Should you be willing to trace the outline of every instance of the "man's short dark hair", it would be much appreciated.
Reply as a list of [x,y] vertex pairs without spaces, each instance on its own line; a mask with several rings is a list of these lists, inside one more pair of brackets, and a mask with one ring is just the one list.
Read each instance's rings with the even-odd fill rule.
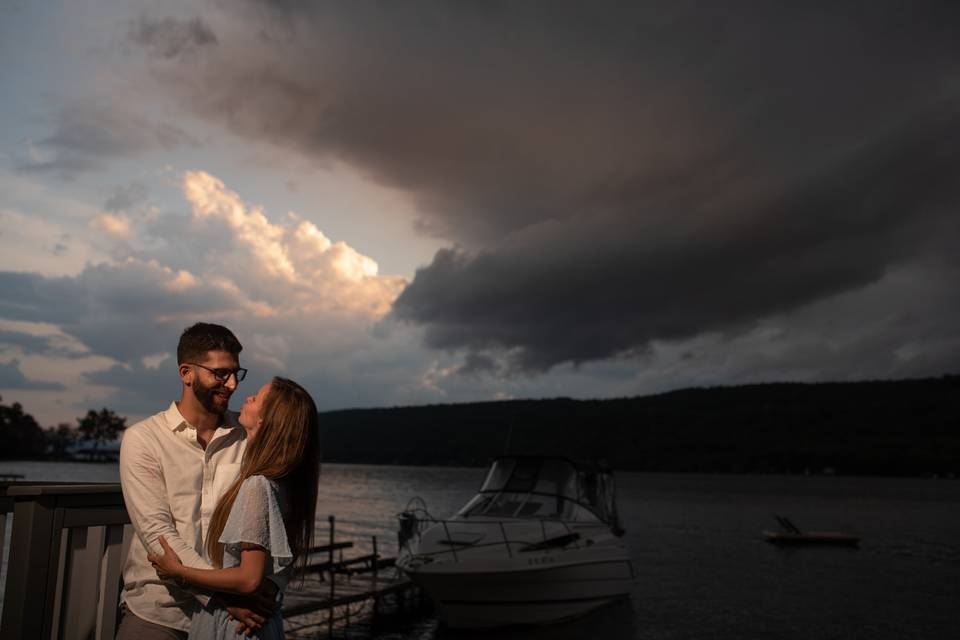
[[202,361],[206,359],[208,351],[225,351],[237,357],[242,350],[242,346],[236,337],[230,330],[223,326],[215,324],[199,322],[189,327],[183,331],[178,344],[177,353],[178,364]]

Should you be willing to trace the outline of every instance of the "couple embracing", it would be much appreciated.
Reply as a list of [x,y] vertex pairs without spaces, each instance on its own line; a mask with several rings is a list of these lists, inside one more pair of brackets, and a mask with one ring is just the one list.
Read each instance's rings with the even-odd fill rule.
[[239,414],[228,411],[228,401],[247,372],[238,363],[242,346],[229,328],[200,322],[184,330],[176,351],[183,394],[169,408],[127,429],[121,446],[120,473],[125,503],[138,539],[132,543],[123,570],[124,583],[117,640],[218,639],[252,636],[278,640],[284,637],[278,602],[294,565],[304,562],[313,534],[319,478],[319,436],[316,407],[310,395],[297,383],[278,376],[245,399]]

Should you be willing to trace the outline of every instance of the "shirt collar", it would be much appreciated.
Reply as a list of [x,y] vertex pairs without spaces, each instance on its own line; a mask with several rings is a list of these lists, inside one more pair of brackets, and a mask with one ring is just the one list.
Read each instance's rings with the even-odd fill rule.
[[180,412],[178,407],[176,401],[172,401],[170,407],[161,415],[163,415],[166,426],[172,431],[176,430],[182,426],[188,426],[187,422]]
[[[162,414],[167,428],[174,432],[182,427],[191,427],[179,410],[176,401],[173,401],[168,409]],[[238,415],[236,412],[228,411],[224,414],[224,420],[215,433],[215,438],[221,435],[224,430],[231,432],[235,429],[240,428],[242,432],[243,430],[238,421]]]

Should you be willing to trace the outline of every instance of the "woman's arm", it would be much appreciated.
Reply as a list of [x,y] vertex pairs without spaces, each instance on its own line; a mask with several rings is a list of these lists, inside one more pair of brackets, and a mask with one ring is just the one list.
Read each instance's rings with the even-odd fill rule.
[[267,559],[267,551],[261,546],[245,543],[241,547],[241,558],[239,566],[221,569],[199,569],[183,565],[176,553],[169,545],[164,536],[160,536],[159,541],[164,551],[163,555],[149,554],[148,558],[160,573],[165,573],[199,587],[244,595],[251,595],[257,591],[264,577]]

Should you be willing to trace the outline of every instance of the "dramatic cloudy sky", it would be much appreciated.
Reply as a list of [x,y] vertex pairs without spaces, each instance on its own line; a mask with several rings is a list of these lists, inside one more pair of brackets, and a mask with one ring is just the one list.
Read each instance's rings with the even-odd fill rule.
[[693,385],[911,377],[960,372],[960,5],[922,2],[519,2],[13,1],[4,4],[0,35],[0,397],[21,402],[45,424],[71,419],[91,407],[109,406],[134,419],[162,408],[179,391],[173,354],[180,330],[198,320],[223,321],[239,335],[251,390],[278,371],[305,382],[324,409],[518,397],[634,395]]

